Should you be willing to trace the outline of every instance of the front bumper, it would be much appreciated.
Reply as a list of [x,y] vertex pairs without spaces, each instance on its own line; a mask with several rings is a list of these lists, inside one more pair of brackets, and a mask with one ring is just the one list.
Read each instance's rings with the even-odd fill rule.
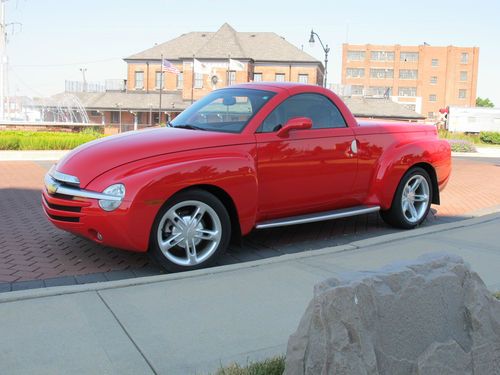
[[75,185],[72,185],[56,179],[48,172],[44,180],[45,186],[42,192],[42,207],[48,219],[58,228],[90,239],[101,244],[126,250],[141,252],[147,251],[149,236],[149,231],[145,228],[138,228],[132,219],[131,210],[131,202],[123,200],[119,208],[111,212],[105,211],[100,208],[98,203],[99,199],[114,200],[121,200],[121,198],[89,190],[81,189]]

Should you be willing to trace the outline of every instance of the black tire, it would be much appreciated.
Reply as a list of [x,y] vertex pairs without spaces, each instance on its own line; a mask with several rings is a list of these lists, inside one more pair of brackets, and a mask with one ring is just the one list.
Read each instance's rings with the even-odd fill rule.
[[[212,266],[224,253],[229,245],[231,234],[231,221],[227,210],[218,198],[207,191],[196,189],[181,192],[170,198],[161,208],[153,224],[150,237],[150,256],[162,266],[167,272],[175,272],[193,270]],[[202,249],[199,253],[201,262],[195,264],[196,259],[192,254],[197,254],[197,246]],[[203,215],[195,215],[197,207],[206,210]],[[159,241],[163,241],[163,250]],[[181,238],[186,238],[174,245]],[[213,236],[209,239],[203,239],[208,236]],[[172,214],[177,213],[177,218]],[[200,235],[201,231],[207,232]]]
[[[385,211],[380,211],[380,215],[385,222],[390,225],[398,228],[409,229],[413,229],[422,223],[426,218],[429,212],[431,206],[433,186],[432,185],[432,181],[428,173],[423,169],[419,167],[414,167],[405,174],[401,180],[395,193],[390,209]],[[408,210],[403,210],[403,194],[405,187],[410,180],[418,180],[420,175],[427,183],[427,190],[426,194],[428,197],[426,207],[422,206],[421,210],[417,210],[418,215],[414,216],[418,220],[411,220],[407,217],[412,215]],[[424,189],[425,185],[422,181],[420,189]]]

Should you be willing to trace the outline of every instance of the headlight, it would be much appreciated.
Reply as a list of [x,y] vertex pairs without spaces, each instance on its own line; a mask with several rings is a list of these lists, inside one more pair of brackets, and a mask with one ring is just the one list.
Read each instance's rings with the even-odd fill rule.
[[108,211],[113,211],[119,207],[125,194],[125,186],[122,184],[113,184],[105,189],[102,193],[113,196],[120,199],[110,200],[99,200],[99,205],[103,210]]

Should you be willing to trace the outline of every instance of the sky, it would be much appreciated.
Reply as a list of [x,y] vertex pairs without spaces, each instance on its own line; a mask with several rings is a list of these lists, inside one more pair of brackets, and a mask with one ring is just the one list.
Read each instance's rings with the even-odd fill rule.
[[328,82],[340,83],[342,43],[419,45],[425,42],[437,46],[480,46],[477,96],[489,98],[500,107],[500,21],[500,0],[484,0],[479,3],[461,0],[380,1],[366,0],[349,1],[329,0],[288,1],[258,0],[249,1],[233,0],[214,0],[208,1],[186,0],[179,1],[153,0],[134,1],[128,0],[6,0],[6,22],[23,24],[9,27],[8,55],[9,59],[9,89],[11,95],[45,96],[64,91],[64,80],[82,80],[81,68],[86,68],[87,81],[100,81],[126,78],[126,65],[123,58],[191,31],[216,31],[225,21],[238,31],[273,31],[322,62],[325,56],[318,43],[313,47],[309,46],[308,39],[312,28],[330,48]]

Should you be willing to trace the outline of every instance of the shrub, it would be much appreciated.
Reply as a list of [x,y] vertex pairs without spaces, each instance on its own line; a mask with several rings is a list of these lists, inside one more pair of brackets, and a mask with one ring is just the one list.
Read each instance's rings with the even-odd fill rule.
[[480,132],[480,135],[479,135],[482,142],[486,143],[495,144],[500,144],[500,132],[491,132],[483,131],[485,132]]
[[451,132],[444,129],[439,129],[441,130],[438,130],[439,137],[442,139],[453,140],[461,140],[469,142],[475,144],[480,144],[481,142],[481,138],[480,140],[479,134],[474,134],[458,132]]
[[251,363],[246,366],[242,367],[237,364],[232,364],[224,368],[219,369],[216,373],[216,375],[282,375],[284,371],[285,365],[285,356],[279,356],[277,357],[258,362]]
[[475,152],[477,151],[475,147],[472,143],[463,140],[449,139],[448,142],[450,143],[451,149],[454,152]]
[[80,133],[62,132],[43,132],[21,131],[0,131],[0,150],[67,150],[72,149],[82,144],[101,137],[104,135],[93,131],[88,130]]

